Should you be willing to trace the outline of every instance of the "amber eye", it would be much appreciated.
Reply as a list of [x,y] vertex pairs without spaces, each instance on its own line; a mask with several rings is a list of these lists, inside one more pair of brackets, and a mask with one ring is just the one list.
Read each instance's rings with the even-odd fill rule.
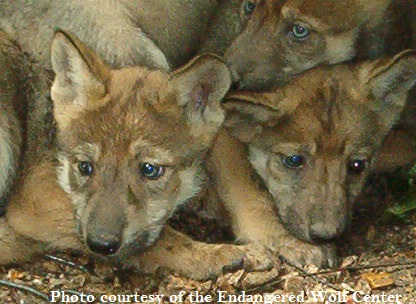
[[82,176],[90,176],[92,175],[94,170],[93,165],[91,162],[87,161],[82,161],[78,162],[78,169]]
[[164,167],[160,166],[156,166],[149,163],[142,163],[140,166],[140,171],[142,175],[148,179],[156,180],[157,179],[161,177],[164,173]]
[[304,26],[297,24],[295,24],[292,29],[291,32],[295,38],[299,39],[303,39],[307,37],[309,34],[310,33],[308,28]]
[[256,7],[256,3],[252,1],[246,1],[244,4],[244,11],[245,15],[251,15],[254,11]]
[[348,163],[348,173],[351,174],[358,174],[362,173],[365,170],[366,166],[366,162],[365,160],[355,159],[357,160],[353,160]]
[[303,167],[304,162],[304,158],[300,155],[294,154],[296,155],[287,156],[282,159],[282,161],[283,165],[290,169],[297,169]]

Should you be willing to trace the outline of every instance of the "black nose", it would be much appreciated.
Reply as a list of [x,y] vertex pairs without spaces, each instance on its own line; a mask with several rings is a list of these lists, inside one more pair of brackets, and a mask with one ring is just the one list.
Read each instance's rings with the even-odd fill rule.
[[326,243],[333,242],[336,238],[340,236],[342,232],[342,230],[337,227],[329,225],[327,226],[316,224],[317,225],[312,225],[310,228],[310,237],[313,242],[320,243]]
[[116,254],[119,249],[122,243],[118,240],[106,240],[98,237],[94,237],[88,236],[87,239],[87,245],[92,252],[99,253],[99,254],[109,256],[107,255],[112,255]]

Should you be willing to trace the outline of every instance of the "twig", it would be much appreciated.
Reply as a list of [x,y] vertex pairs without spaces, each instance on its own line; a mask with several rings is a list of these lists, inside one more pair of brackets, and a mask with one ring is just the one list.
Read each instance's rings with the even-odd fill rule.
[[45,257],[46,259],[65,265],[69,266],[82,271],[86,273],[89,273],[88,269],[81,265],[79,265],[71,261],[66,260],[62,258],[51,255],[46,254]]
[[391,263],[376,265],[362,265],[346,267],[342,268],[332,269],[321,271],[314,274],[313,275],[329,274],[338,272],[342,271],[346,271],[350,272],[369,269],[375,269],[389,267],[399,267],[403,266],[404,269],[415,267],[416,267],[416,261],[410,261],[412,262],[398,263]]
[[29,292],[46,301],[49,302],[49,296],[31,287],[26,286],[18,284],[9,281],[1,280],[0,281],[0,285],[8,286],[9,287],[18,289],[23,290]]

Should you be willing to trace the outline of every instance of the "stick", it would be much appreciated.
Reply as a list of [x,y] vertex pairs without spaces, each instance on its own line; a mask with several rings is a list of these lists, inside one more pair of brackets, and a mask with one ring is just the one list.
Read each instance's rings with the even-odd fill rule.
[[48,302],[49,302],[49,297],[45,294],[31,287],[26,286],[14,283],[9,281],[1,280],[0,281],[0,285],[8,286],[9,287],[18,289],[26,291],[33,294],[38,297]]
[[62,258],[46,254],[45,257],[45,258],[54,262],[60,263],[80,270],[86,273],[89,273],[88,268],[87,270],[84,266],[76,264],[76,263],[66,260]]

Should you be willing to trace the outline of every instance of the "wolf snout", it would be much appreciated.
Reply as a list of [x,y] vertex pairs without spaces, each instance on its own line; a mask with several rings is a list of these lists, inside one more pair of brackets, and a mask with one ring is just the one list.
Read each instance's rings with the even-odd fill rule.
[[344,229],[344,225],[343,224],[339,225],[326,225],[319,223],[310,226],[310,232],[309,230],[311,240],[316,243],[328,243],[333,241],[337,238],[342,234]]
[[121,246],[121,240],[117,238],[105,238],[97,236],[91,236],[90,234],[87,238],[87,245],[88,247],[92,252],[107,256],[116,254],[119,250]]

